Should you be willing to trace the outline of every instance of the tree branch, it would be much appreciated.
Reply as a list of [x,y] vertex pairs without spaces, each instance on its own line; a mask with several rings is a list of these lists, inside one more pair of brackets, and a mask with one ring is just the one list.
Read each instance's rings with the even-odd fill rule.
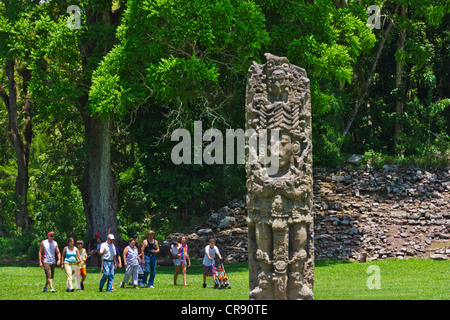
[[[347,135],[354,120],[363,101],[368,93],[368,89],[371,82],[374,74],[384,46],[388,35],[392,28],[394,24],[394,20],[390,17],[390,22],[388,26],[385,30],[379,44],[373,65],[372,66],[367,80],[361,89],[360,95],[356,102],[351,116],[343,132],[343,136],[340,145],[341,148],[344,141],[345,136]],[[398,4],[395,10],[396,14],[398,10],[399,6]]]
[[0,97],[1,99],[4,103],[8,112],[9,112],[9,97],[5,90],[3,85],[1,83],[0,85]]

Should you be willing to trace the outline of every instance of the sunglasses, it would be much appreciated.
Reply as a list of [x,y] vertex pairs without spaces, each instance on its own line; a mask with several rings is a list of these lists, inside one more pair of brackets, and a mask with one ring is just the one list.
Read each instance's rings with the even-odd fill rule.
[[55,237],[55,235],[48,235],[51,237]]

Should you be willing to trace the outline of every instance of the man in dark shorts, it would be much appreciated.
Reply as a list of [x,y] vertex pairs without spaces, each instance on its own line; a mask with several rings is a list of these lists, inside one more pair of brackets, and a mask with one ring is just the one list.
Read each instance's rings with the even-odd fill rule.
[[214,263],[216,253],[220,260],[222,260],[222,256],[220,254],[219,250],[215,244],[215,239],[211,238],[209,241],[209,246],[208,244],[205,248],[205,253],[203,261],[203,288],[206,288],[206,277],[208,276],[212,276],[215,283],[216,272],[215,274]]

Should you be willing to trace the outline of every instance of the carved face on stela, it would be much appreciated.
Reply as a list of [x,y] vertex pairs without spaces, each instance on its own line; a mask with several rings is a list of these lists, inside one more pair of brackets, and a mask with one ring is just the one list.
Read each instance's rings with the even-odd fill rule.
[[293,142],[290,134],[281,130],[279,140],[271,150],[271,154],[278,156],[278,160],[279,174],[285,174],[289,169],[291,165],[294,165],[294,156],[299,153],[300,146],[298,141]]
[[280,138],[279,145],[279,168],[282,169],[290,165],[292,159],[293,153],[290,134],[282,133]]
[[275,100],[280,101],[286,101],[288,97],[289,91],[289,80],[285,71],[281,69],[278,69],[273,72],[271,77],[269,79],[269,95]]
[[282,101],[286,101],[289,93],[290,81],[292,77],[290,73],[290,65],[288,60],[284,57],[276,57],[270,54],[266,54],[267,62],[266,66],[269,80],[269,84],[268,88],[269,94],[274,100]]

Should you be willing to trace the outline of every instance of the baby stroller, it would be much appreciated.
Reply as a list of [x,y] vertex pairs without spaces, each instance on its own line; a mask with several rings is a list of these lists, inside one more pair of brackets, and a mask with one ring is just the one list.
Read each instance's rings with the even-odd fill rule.
[[231,286],[229,282],[224,268],[223,263],[220,262],[217,268],[216,267],[214,264],[214,271],[216,276],[215,279],[215,283],[214,288],[222,289],[226,288],[231,289]]

